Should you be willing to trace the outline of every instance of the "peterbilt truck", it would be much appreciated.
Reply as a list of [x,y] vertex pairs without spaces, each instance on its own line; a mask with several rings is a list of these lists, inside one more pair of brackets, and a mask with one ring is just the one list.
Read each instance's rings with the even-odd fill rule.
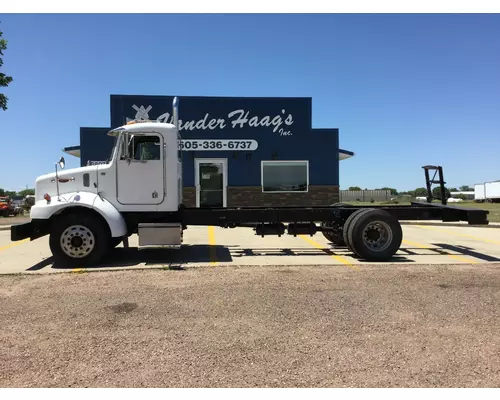
[[[150,121],[132,121],[109,132],[114,138],[114,144],[106,163],[66,170],[63,157],[55,166],[55,171],[38,177],[35,186],[35,202],[30,211],[31,221],[11,227],[11,240],[36,239],[49,234],[49,245],[56,263],[83,266],[98,263],[110,250],[121,242],[127,245],[129,236],[137,233],[140,247],[180,247],[183,243],[183,232],[190,225],[220,226],[226,228],[245,227],[254,229],[257,235],[314,235],[320,232],[335,246],[346,246],[356,257],[370,261],[389,261],[399,249],[403,235],[399,220],[425,220],[464,221],[479,225],[488,224],[487,211],[446,206],[445,195],[441,204],[433,203],[431,184],[439,183],[444,194],[444,185],[441,166],[424,166],[428,191],[428,202],[417,202],[410,205],[370,206],[359,206],[336,204],[322,206],[215,208],[191,208],[183,205],[182,150],[178,119],[178,97],[173,102],[173,123]],[[439,174],[439,181],[428,175],[432,170]]]

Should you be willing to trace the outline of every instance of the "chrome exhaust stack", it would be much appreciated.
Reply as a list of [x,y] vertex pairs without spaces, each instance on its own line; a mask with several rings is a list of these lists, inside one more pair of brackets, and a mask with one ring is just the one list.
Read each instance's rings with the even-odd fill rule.
[[177,96],[173,99],[173,120],[174,124],[178,131],[179,131],[178,116],[178,108],[179,100]]

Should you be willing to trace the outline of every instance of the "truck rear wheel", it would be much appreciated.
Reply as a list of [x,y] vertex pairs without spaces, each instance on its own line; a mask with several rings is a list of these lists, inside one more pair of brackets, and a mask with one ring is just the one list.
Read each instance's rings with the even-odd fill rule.
[[[343,233],[343,227],[337,222],[330,221],[326,222],[322,222],[321,227],[335,228],[334,231],[324,231],[322,232],[325,238],[336,246],[343,247],[347,245],[345,240],[345,236]],[[347,204],[338,202],[340,203],[334,203],[329,206],[331,207],[342,207],[347,206]]]
[[399,249],[402,241],[402,230],[398,220],[384,210],[368,209],[354,216],[348,229],[348,238],[350,245],[352,251],[361,258],[371,261],[389,261]]
[[88,213],[75,213],[60,217],[53,223],[49,241],[50,247],[53,255],[56,262],[65,265],[79,267],[94,264],[100,260],[109,249],[110,243],[110,236],[109,229],[98,216]]
[[321,226],[322,227],[334,228],[334,231],[324,231],[322,232],[325,238],[336,246],[345,246],[345,244],[340,226],[337,223],[333,222],[323,222],[322,221]]
[[370,209],[359,209],[355,211],[346,219],[346,220],[343,227],[343,237],[345,244],[350,250],[354,252],[349,240],[348,232],[354,218],[361,213],[365,212]]

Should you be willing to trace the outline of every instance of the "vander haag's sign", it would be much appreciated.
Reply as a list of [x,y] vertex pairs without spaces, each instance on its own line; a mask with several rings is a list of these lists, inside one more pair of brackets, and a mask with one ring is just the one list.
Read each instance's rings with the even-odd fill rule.
[[[288,113],[283,108],[281,114],[260,116],[251,114],[250,112],[243,109],[235,109],[227,114],[225,118],[212,118],[209,113],[205,113],[204,118],[197,120],[192,120],[184,121],[179,118],[179,127],[180,131],[185,130],[194,131],[192,130],[212,131],[218,129],[223,129],[230,125],[233,128],[244,128],[248,127],[252,128],[263,127],[267,127],[272,128],[272,133],[277,133],[281,136],[290,136],[293,134],[290,128],[294,122],[292,114]],[[134,119],[137,120],[149,120],[149,113],[152,109],[151,105],[145,107],[141,105],[139,108],[135,103],[132,107],[136,112]],[[156,120],[159,122],[173,123],[173,116],[168,112],[160,115]],[[127,117],[126,120],[128,122],[133,120]]]

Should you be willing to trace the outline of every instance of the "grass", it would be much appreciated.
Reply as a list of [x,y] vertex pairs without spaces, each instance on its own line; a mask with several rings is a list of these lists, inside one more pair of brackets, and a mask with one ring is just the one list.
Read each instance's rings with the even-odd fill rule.
[[[487,217],[489,222],[500,222],[500,203],[478,203],[471,201],[464,201],[460,203],[449,203],[448,205],[453,207],[466,208],[475,208],[490,211]],[[391,202],[376,202],[372,203],[368,202],[358,202],[355,201],[351,202],[345,202],[346,204],[359,205],[377,205],[375,206],[391,205]],[[397,205],[410,205],[410,202],[401,202]]]
[[489,211],[489,213],[487,217],[489,222],[500,222],[500,203],[478,203],[466,201],[461,203],[457,203],[449,204],[454,206],[466,208],[476,208]]

